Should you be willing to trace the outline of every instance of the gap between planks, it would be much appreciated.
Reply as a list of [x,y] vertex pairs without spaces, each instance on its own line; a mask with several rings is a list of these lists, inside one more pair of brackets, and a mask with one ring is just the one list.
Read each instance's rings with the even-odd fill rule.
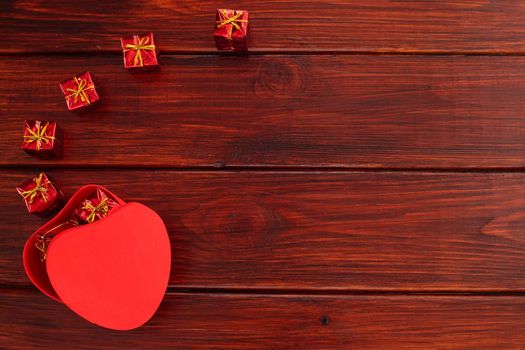
[[[168,287],[166,291],[166,295],[179,295],[184,294],[207,295],[211,294],[224,295],[241,295],[264,296],[343,296],[347,297],[356,296],[435,296],[462,297],[466,296],[479,297],[485,297],[489,296],[494,297],[500,296],[505,297],[513,296],[518,297],[525,297],[525,290],[515,290],[511,291],[497,290],[485,290],[481,291],[469,290],[454,290],[450,291],[434,290],[376,290],[372,289],[368,290],[336,289],[291,289],[287,288],[283,289],[271,288],[224,288],[186,287]],[[0,284],[0,294],[11,291],[33,293],[38,291],[34,286],[30,285],[4,284]]]
[[[357,50],[289,50],[256,50],[243,53],[215,51],[183,50],[165,50],[159,49],[160,56],[193,56],[197,55],[202,56],[244,56],[249,55],[253,56],[274,55],[336,55],[359,56],[381,55],[388,56],[525,56],[525,51],[464,51],[430,50],[407,51],[401,50],[369,51],[365,50],[361,51]],[[85,51],[22,51],[0,52],[0,56],[10,57],[11,56],[25,57],[38,56],[62,56],[95,55],[121,55],[123,52],[116,50],[87,50]]]
[[305,173],[309,172],[322,173],[339,173],[343,174],[354,173],[427,173],[438,174],[443,173],[495,174],[518,173],[525,173],[525,167],[495,167],[459,168],[410,168],[380,167],[376,168],[370,167],[330,166],[266,166],[262,165],[244,166],[231,166],[220,164],[205,166],[169,167],[163,167],[148,165],[139,166],[135,165],[92,165],[84,166],[80,164],[76,165],[55,163],[56,164],[35,164],[28,163],[13,165],[15,164],[0,165],[0,171],[13,171],[25,169],[48,170],[93,171],[107,171],[118,170],[141,171],[157,171],[190,172],[202,173],[213,172],[236,173],[240,172],[291,173]]

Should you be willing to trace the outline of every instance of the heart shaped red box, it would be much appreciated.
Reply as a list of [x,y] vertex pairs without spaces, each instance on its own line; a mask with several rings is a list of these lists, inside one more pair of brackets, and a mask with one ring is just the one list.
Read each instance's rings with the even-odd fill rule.
[[[169,238],[163,221],[153,210],[142,204],[134,202],[127,203],[103,187],[95,185],[87,185],[78,190],[59,213],[30,236],[24,248],[23,261],[26,273],[32,282],[46,295],[66,305],[83,318],[102,327],[118,330],[129,330],[139,327],[151,318],[161,303],[168,284],[171,264],[171,248]],[[93,195],[98,189],[103,191],[119,204],[105,217],[90,224],[66,228],[54,236],[47,246],[45,261],[36,245],[41,234],[50,230],[66,221],[85,198]]]

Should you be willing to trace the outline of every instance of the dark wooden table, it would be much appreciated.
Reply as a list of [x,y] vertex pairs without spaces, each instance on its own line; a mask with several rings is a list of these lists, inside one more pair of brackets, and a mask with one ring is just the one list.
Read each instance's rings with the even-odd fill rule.
[[[130,1],[1,1],[0,5],[0,104],[2,115],[0,131],[0,349],[431,349],[525,349],[525,2],[517,0],[427,1],[362,0],[358,1]],[[172,243],[173,261],[169,290],[156,316],[143,327],[130,332],[116,332],[93,326],[36,290],[25,276],[21,262],[22,247],[29,234],[45,221],[27,214],[14,187],[39,169],[53,175],[68,195],[87,182],[106,186],[126,200],[140,201],[155,209],[167,223]],[[250,56],[217,55],[211,33],[216,7],[247,8],[251,13],[252,42]],[[57,120],[66,132],[64,159],[56,161],[33,160],[19,149],[24,119]],[[131,74],[123,71],[119,36],[152,30],[161,50],[162,67],[158,72]],[[96,110],[80,116],[67,112],[57,83],[83,70],[91,71],[104,99]]]

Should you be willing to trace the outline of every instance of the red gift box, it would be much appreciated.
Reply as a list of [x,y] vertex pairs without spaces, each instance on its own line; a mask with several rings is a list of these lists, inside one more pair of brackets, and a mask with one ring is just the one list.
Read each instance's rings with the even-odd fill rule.
[[[81,188],[75,193],[61,211],[29,237],[24,247],[23,262],[26,273],[35,286],[48,296],[66,305],[76,313],[91,322],[110,329],[127,330],[139,327],[150,319],[156,311],[162,300],[168,284],[171,264],[171,247],[166,228],[161,218],[151,209],[139,203],[127,203],[103,187],[95,185],[89,185]],[[68,221],[82,202],[95,196],[99,189],[118,204],[107,216],[91,224],[77,226]],[[42,250],[46,256],[43,260]]]
[[63,147],[63,134],[56,122],[52,122],[29,120],[25,120],[23,140],[21,147],[26,153],[43,158],[61,158]]
[[64,81],[59,84],[65,98],[69,110],[72,111],[92,105],[99,100],[99,95],[98,95],[89,72],[84,72],[70,79]]
[[52,211],[58,207],[64,201],[64,195],[48,177],[45,173],[40,173],[40,174],[24,182],[16,188],[18,193],[24,198],[24,201],[29,213],[42,214]]
[[248,11],[243,10],[217,9],[216,20],[214,35],[216,45],[219,50],[242,51],[248,50],[248,19],[249,15]]
[[107,216],[112,209],[118,206],[115,200],[111,198],[104,192],[100,189],[97,189],[96,193],[91,197],[83,201],[80,207],[75,210],[75,216],[83,223],[91,223],[104,217]]
[[147,68],[157,67],[159,64],[157,56],[158,52],[155,45],[153,33],[149,33],[144,35],[138,35],[128,36],[121,38],[121,45],[123,52],[124,66],[126,69]]

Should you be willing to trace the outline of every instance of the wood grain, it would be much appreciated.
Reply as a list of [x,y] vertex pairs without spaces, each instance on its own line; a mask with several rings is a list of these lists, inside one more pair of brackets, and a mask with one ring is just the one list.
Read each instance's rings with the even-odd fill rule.
[[[207,56],[164,56],[162,70],[145,74],[131,74],[124,72],[118,55],[50,57],[46,56],[11,57],[0,60],[0,106],[4,112],[0,133],[1,165],[115,166],[182,167],[266,166],[281,167],[431,168],[525,168],[525,133],[525,61],[521,57],[399,56],[300,56],[294,55],[235,57]],[[38,161],[27,156],[19,149],[23,119],[56,119],[66,133],[64,160]],[[103,100],[99,108],[79,116],[67,111],[57,83],[85,69],[91,70]]]
[[41,52],[120,51],[118,40],[122,35],[154,30],[161,50],[172,52],[216,52],[212,36],[215,9],[226,6],[251,10],[251,50],[267,52],[300,51],[305,52],[326,51],[349,52],[440,52],[525,53],[525,4],[520,0],[418,1],[367,0],[355,1],[331,0],[305,2],[296,0],[244,1],[225,2],[221,1],[160,1],[138,0],[123,3],[117,0],[106,0],[94,6],[92,2],[78,1],[11,0],[0,3],[0,30],[4,33],[0,52]]
[[110,331],[91,325],[78,317],[65,307],[35,292],[1,290],[3,301],[0,305],[0,343],[10,349],[106,349],[118,347],[132,349],[326,349],[345,349],[521,349],[525,341],[525,299],[521,297],[483,297],[461,296],[456,297],[420,296],[290,296],[169,294],[152,320],[143,327],[129,332]]
[[[412,0],[233,1],[227,7],[250,10],[251,42],[250,55],[226,55],[217,53],[211,34],[215,9],[227,5],[222,1],[108,0],[97,3],[82,1],[9,0],[0,2],[0,107],[3,116],[0,137],[0,348],[12,349],[302,349],[524,349],[525,339],[525,98],[525,2],[517,0],[428,1]],[[89,324],[64,306],[40,294],[23,273],[21,251],[26,238],[46,220],[27,214],[14,186],[43,169],[52,175],[69,196],[80,186],[91,182],[106,186],[126,200],[144,202],[164,218],[171,238],[173,258],[168,294],[154,318],[142,328],[129,332],[113,332]],[[57,120],[66,134],[63,160],[34,160],[19,149],[23,119]],[[144,74],[130,74],[122,68],[119,37],[153,30],[161,53],[161,70]],[[57,83],[83,70],[91,71],[103,102],[91,111],[78,116],[67,111]]]
[[[54,170],[49,172],[70,196],[81,185],[94,183],[106,186],[125,200],[142,202],[154,209],[164,219],[171,237],[173,258],[170,285],[177,288],[199,288],[340,291],[480,291],[516,292],[525,291],[525,199],[523,187],[525,174],[381,173],[211,172]],[[13,187],[34,172],[29,170],[3,171],[0,180],[0,196],[7,199],[0,204],[0,282],[5,285],[14,284],[25,285],[29,283],[21,265],[21,254],[26,238],[42,224],[44,219],[29,216]]]

